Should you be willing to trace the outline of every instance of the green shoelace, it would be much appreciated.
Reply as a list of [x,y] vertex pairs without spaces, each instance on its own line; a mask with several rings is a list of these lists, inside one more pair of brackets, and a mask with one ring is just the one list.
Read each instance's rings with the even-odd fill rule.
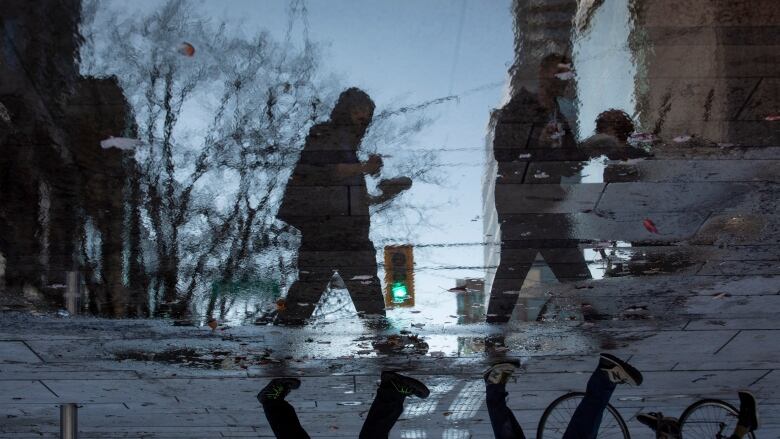
[[391,383],[396,390],[403,395],[411,395],[413,392],[411,388],[407,386],[402,385],[398,386],[395,382],[391,381]]
[[283,394],[284,390],[284,386],[279,385],[275,385],[272,389],[269,390],[266,394],[269,399],[276,399],[280,397]]

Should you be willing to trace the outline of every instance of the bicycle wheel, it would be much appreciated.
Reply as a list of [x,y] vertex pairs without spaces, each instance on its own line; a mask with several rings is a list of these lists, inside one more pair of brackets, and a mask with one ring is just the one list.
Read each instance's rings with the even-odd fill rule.
[[[681,431],[681,435],[683,439],[726,439],[733,433],[737,423],[738,417],[738,410],[733,406],[725,401],[714,399],[704,399],[696,402],[691,405],[684,411],[679,420]],[[754,433],[750,433],[746,436],[751,439],[755,439]]]
[[[573,392],[564,395],[555,400],[547,407],[540,420],[537,431],[536,439],[558,439],[562,438],[575,410],[585,395],[583,392]],[[612,405],[608,405],[603,417],[597,436],[600,439],[620,439],[618,438],[630,439],[629,431],[625,422],[619,413]]]

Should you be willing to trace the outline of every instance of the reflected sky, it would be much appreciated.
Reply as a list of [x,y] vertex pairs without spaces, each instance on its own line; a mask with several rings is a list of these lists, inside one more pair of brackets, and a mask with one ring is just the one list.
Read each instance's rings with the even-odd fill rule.
[[628,46],[629,36],[633,26],[629,13],[628,0],[605,0],[593,16],[588,30],[577,37],[574,42],[573,61],[577,71],[577,79],[579,103],[579,139],[586,138],[594,132],[596,116],[605,109],[614,108],[622,110],[630,115],[634,114],[636,104],[634,96],[636,67]]
[[[509,0],[482,2],[473,0],[401,1],[330,1],[292,2],[285,0],[220,2],[207,0],[195,4],[216,20],[224,20],[228,25],[225,31],[250,36],[259,29],[267,29],[276,39],[283,40],[289,25],[288,14],[293,11],[292,43],[301,39],[306,31],[311,40],[325,45],[323,69],[334,73],[343,87],[356,86],[366,90],[380,109],[402,107],[449,96],[458,97],[426,109],[425,114],[435,121],[406,145],[405,149],[428,149],[441,151],[441,185],[417,184],[404,196],[425,207],[427,226],[407,229],[388,226],[382,217],[373,218],[371,235],[381,259],[382,242],[451,244],[482,242],[481,197],[485,134],[491,110],[499,106],[506,91],[507,70],[513,58],[513,34]],[[485,276],[482,269],[441,269],[445,267],[480,267],[484,265],[482,247],[476,245],[456,248],[420,247],[415,249],[416,273],[417,308],[430,318],[441,323],[456,311],[455,297],[449,290],[458,278]],[[149,0],[129,3],[116,1],[108,2],[108,7],[121,15],[154,10],[161,3]],[[393,154],[379,146],[381,154]]]

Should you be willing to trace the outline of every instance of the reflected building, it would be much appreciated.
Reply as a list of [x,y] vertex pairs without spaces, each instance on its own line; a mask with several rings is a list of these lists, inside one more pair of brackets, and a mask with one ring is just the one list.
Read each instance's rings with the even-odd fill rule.
[[485,248],[486,275],[485,286],[490,295],[486,321],[493,323],[507,322],[512,314],[522,285],[538,254],[542,255],[560,281],[574,281],[591,277],[586,262],[576,240],[571,239],[572,223],[568,214],[579,208],[575,203],[564,203],[567,198],[577,197],[577,186],[559,184],[578,173],[586,156],[577,148],[575,136],[577,121],[574,111],[575,85],[571,80],[572,70],[571,36],[577,7],[577,1],[543,2],[528,0],[516,0],[513,5],[515,17],[515,62],[510,71],[510,93],[505,104],[492,114],[486,149],[486,169],[483,182],[483,211],[485,240],[488,244]]
[[458,324],[466,324],[479,323],[484,321],[485,313],[485,304],[484,279],[469,278],[465,279],[457,279],[455,288],[450,289],[456,296]]
[[[509,93],[502,107],[493,113],[486,142],[486,164],[483,183],[483,207],[486,275],[485,287],[491,296],[487,321],[507,322],[529,267],[530,253],[540,252],[560,282],[589,278],[583,268],[582,249],[600,241],[681,245],[696,235],[705,220],[714,224],[725,207],[740,205],[740,209],[770,211],[765,202],[754,206],[747,192],[734,183],[726,168],[712,172],[726,182],[718,187],[705,185],[712,177],[695,175],[680,159],[693,160],[729,153],[721,149],[735,145],[767,146],[780,144],[780,133],[774,121],[779,100],[777,74],[780,69],[775,28],[780,5],[777,1],[641,0],[625,1],[557,1],[515,0],[515,63],[510,70]],[[572,57],[571,49],[581,36],[594,32],[586,43],[612,50],[606,42],[615,35],[624,35],[631,59],[631,69],[597,60],[596,74],[611,74],[622,68],[632,84],[635,108],[622,108],[637,121],[637,131],[656,139],[649,147],[656,160],[670,159],[669,164],[640,160],[608,168],[600,182],[577,181],[570,176],[579,175],[588,152],[561,144],[534,149],[545,117],[532,118],[525,115],[536,104],[527,96],[538,96],[543,103],[546,80],[539,69],[548,55]],[[576,80],[555,95],[555,104],[541,106],[558,120],[562,116],[574,132],[579,124],[577,109],[594,103],[580,102]],[[665,224],[664,232],[645,231],[642,222],[649,217]],[[616,8],[626,8],[625,21],[599,20]],[[601,95],[625,92],[607,88],[597,92]],[[587,61],[574,56],[573,72],[577,72],[577,63]],[[599,108],[591,112],[595,115],[609,108]],[[647,186],[647,181],[669,184]],[[772,186],[759,189],[772,194]],[[766,180],[759,174],[749,179]],[[557,78],[578,76],[555,74]],[[672,187],[671,182],[686,182]]]
[[118,317],[147,315],[148,309],[145,275],[140,258],[141,230],[138,208],[139,184],[132,155],[121,149],[102,149],[100,141],[111,136],[132,136],[134,128],[130,108],[115,78],[90,78],[79,75],[78,62],[80,43],[81,2],[77,0],[48,0],[44,2],[3,2],[0,6],[0,33],[3,49],[0,53],[0,239],[0,259],[4,260],[4,283],[0,288],[9,294],[9,301],[20,306],[62,307],[62,295],[67,272],[80,272],[89,295],[85,305],[95,314]]

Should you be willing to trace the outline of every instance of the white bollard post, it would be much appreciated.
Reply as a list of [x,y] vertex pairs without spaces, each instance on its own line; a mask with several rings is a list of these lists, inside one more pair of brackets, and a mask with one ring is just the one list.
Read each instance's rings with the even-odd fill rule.
[[60,409],[61,439],[78,439],[77,404],[72,403],[61,404]]

